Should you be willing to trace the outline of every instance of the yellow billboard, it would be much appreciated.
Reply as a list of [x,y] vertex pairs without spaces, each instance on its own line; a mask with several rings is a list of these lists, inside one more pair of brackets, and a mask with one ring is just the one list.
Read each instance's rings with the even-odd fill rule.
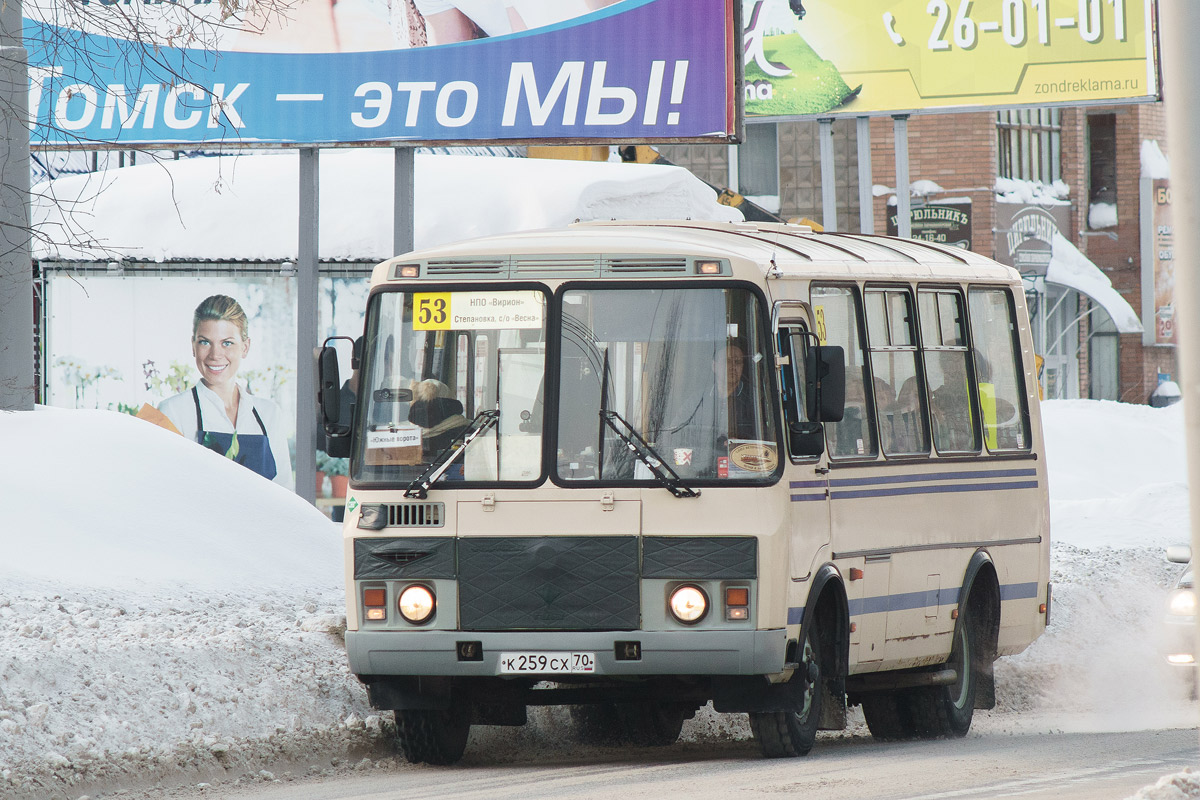
[[744,0],[745,115],[778,117],[860,115],[984,107],[1121,102],[1158,99],[1156,36],[1152,22],[1155,0],[862,0],[849,3],[827,0]]

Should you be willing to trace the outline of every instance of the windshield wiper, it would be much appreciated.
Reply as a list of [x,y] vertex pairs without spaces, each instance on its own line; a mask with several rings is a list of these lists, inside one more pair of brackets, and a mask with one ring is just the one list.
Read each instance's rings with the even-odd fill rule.
[[601,408],[600,413],[601,419],[616,435],[631,453],[649,469],[659,484],[670,491],[675,497],[700,497],[700,490],[693,489],[683,484],[679,476],[625,419],[616,412]]
[[450,445],[433,458],[429,467],[409,485],[404,495],[406,498],[426,499],[428,490],[446,471],[460,454],[479,436],[498,423],[500,409],[482,410],[472,419],[471,423],[458,434]]
[[[616,412],[608,409],[609,378],[610,373],[608,348],[603,353],[602,366],[600,408],[599,413],[600,421],[598,441],[598,477],[603,480],[604,448],[604,427],[609,427],[632,454],[648,468],[659,484],[670,491],[677,497],[698,497],[700,492],[684,485],[679,477],[633,427]],[[624,431],[618,426],[618,422],[624,427]]]

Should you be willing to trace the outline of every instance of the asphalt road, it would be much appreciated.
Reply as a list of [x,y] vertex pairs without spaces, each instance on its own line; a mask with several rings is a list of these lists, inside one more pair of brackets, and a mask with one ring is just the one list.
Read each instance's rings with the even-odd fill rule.
[[390,758],[375,760],[338,775],[172,792],[170,797],[219,797],[226,800],[372,800],[438,798],[510,798],[517,800],[565,798],[726,800],[745,797],[793,797],[807,800],[869,798],[873,800],[962,800],[1008,798],[1068,800],[1122,800],[1164,776],[1200,766],[1200,734],[1195,728],[1113,733],[973,733],[961,740],[879,743],[862,733],[823,738],[808,758],[764,760],[753,742],[735,741],[649,749],[613,748],[555,748],[548,752],[513,753],[510,749],[473,751],[456,767],[415,766]]

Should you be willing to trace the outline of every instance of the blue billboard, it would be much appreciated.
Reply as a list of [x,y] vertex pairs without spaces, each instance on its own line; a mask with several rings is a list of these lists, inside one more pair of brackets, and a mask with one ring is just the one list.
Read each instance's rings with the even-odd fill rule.
[[[219,3],[176,4],[144,0],[67,0],[77,9],[71,24],[27,14],[24,33],[30,66],[31,144],[36,147],[132,147],[161,145],[254,146],[372,143],[433,143],[625,141],[730,141],[737,132],[738,34],[734,0],[378,0],[353,5],[347,0],[302,0],[291,15],[259,19],[222,18]],[[97,23],[106,13],[119,22],[122,10],[156,31],[149,47],[144,36],[112,35],[119,25]],[[186,34],[182,23],[173,28],[170,13],[183,13],[191,26],[212,8],[209,32]],[[480,12],[493,4],[491,18]]]

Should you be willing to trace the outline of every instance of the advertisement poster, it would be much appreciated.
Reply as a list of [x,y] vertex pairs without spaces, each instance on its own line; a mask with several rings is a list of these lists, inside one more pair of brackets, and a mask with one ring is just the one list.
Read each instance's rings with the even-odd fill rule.
[[[46,405],[68,408],[109,410],[135,415],[145,407],[176,414],[166,402],[187,393],[201,381],[201,353],[192,346],[196,309],[208,298],[222,295],[235,301],[244,314],[248,346],[226,375],[251,395],[273,404],[281,431],[277,449],[286,455],[293,446],[296,402],[296,359],[295,278],[268,276],[213,276],[69,274],[64,271],[46,274],[45,362],[43,366]],[[362,279],[322,278],[319,313],[326,333],[361,334],[368,285]],[[291,455],[280,456],[289,460],[288,471],[295,467]],[[185,397],[184,407],[191,410],[191,400]]]
[[1023,204],[996,203],[996,221],[995,260],[1014,267],[1024,274],[1045,276],[1051,260],[1054,236],[1061,231],[1069,231],[1071,205],[1028,206]]
[[339,0],[261,0],[248,11],[222,3],[101,2],[36,0],[25,5],[25,44],[29,54],[33,146],[133,145],[155,143],[243,145],[396,142],[439,143],[602,140],[608,139],[726,141],[737,131],[735,0]]
[[[969,198],[958,200],[944,200],[910,209],[911,238],[918,239],[968,250],[971,250],[971,212],[972,204]],[[887,236],[898,236],[898,214],[895,206],[888,205]]]
[[1152,188],[1153,206],[1153,256],[1154,294],[1154,343],[1159,344],[1178,344],[1175,314],[1175,289],[1173,237],[1173,224],[1171,208],[1171,191],[1168,179],[1154,179]]
[[783,117],[862,115],[939,109],[1152,100],[1160,94],[1151,14],[1154,0],[1005,0],[985,3],[968,0],[858,0],[852,3],[817,0],[743,0],[746,115]]

